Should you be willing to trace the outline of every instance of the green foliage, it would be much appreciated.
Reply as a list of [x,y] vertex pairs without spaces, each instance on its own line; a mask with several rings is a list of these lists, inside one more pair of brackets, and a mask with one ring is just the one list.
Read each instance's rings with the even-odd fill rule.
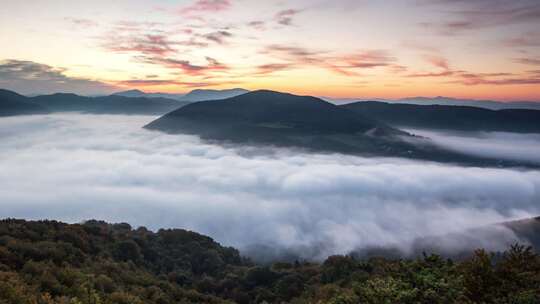
[[19,220],[2,220],[0,224],[0,304],[93,304],[140,303],[161,304],[184,303],[290,303],[298,304],[319,303],[347,304],[351,303],[374,304],[451,304],[496,303],[527,304],[540,303],[540,257],[529,247],[516,245],[500,255],[478,250],[471,257],[458,261],[447,260],[437,255],[426,255],[414,260],[391,260],[380,258],[362,260],[348,256],[331,256],[321,264],[297,262],[293,264],[280,262],[270,265],[255,265],[240,256],[236,249],[224,247],[205,236],[186,230],[161,230],[155,233],[142,227],[134,230],[126,223],[112,225],[98,221],[70,225],[53,221],[30,222]]

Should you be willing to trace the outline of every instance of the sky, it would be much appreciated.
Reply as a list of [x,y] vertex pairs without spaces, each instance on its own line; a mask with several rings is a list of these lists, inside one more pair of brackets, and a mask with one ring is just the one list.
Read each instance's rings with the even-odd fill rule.
[[300,94],[344,98],[395,98],[417,96],[447,96],[461,98],[540,101],[540,2],[536,0],[399,0],[390,1],[334,0],[257,1],[245,0],[118,0],[71,1],[64,0],[4,1],[0,13],[0,87],[28,94],[71,92],[82,94],[103,94],[126,89],[139,89],[149,92],[183,93],[196,88],[220,89],[238,87],[249,89],[269,89]]

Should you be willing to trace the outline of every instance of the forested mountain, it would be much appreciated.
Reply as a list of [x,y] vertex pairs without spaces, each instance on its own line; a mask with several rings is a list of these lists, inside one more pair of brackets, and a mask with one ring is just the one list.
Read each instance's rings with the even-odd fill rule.
[[116,95],[97,97],[91,97],[81,96],[74,94],[58,93],[50,95],[43,95],[30,98],[31,101],[44,107],[53,112],[66,112],[71,111],[98,114],[131,114],[154,115],[160,115],[181,107],[186,104],[175,100],[162,98],[132,97],[116,96]]
[[540,133],[540,110],[514,109],[492,110],[474,107],[462,106],[424,105],[398,104],[370,101],[346,104],[340,107],[356,112],[360,115],[370,117],[396,127],[408,127],[432,129],[439,129],[465,131],[506,132],[535,133]]
[[5,90],[0,90],[0,116],[31,114],[39,114],[57,112],[77,112],[99,114],[129,114],[152,115],[161,115],[186,105],[189,102],[183,102],[171,99],[161,98],[133,97],[129,97],[113,95],[109,96],[93,97],[80,96],[75,94],[61,93],[31,97],[23,96],[11,91]]
[[33,114],[43,114],[48,113],[47,109],[37,104],[30,102],[27,97],[23,96],[11,91],[0,89],[0,116],[24,115]]
[[133,230],[128,224],[109,224],[99,221],[91,221],[81,224],[66,224],[54,221],[29,221],[9,219],[0,221],[0,304],[79,303],[85,304],[108,303],[134,304],[145,303],[323,303],[370,303],[375,304],[398,303],[472,303],[540,303],[540,256],[531,249],[517,245],[503,253],[493,254],[480,250],[460,261],[453,261],[437,255],[428,255],[412,260],[396,260],[381,258],[359,259],[352,256],[331,256],[322,263],[298,261],[293,263],[277,262],[267,265],[258,265],[240,257],[238,250],[221,246],[210,238],[193,232],[177,229],[152,232],[142,227]]
[[261,90],[222,100],[196,102],[169,113],[150,123],[144,128],[170,133],[180,133],[195,134],[205,139],[244,144],[258,144],[300,148],[317,151],[380,156],[401,157],[484,166],[534,166],[533,164],[513,162],[470,156],[455,152],[436,146],[426,139],[418,138],[367,115],[363,115],[344,107],[337,106],[314,97]]
[[210,100],[216,100],[229,98],[241,95],[250,92],[244,89],[238,88],[232,89],[219,90],[205,89],[197,89],[193,90],[187,94],[180,98],[183,101],[192,102]]

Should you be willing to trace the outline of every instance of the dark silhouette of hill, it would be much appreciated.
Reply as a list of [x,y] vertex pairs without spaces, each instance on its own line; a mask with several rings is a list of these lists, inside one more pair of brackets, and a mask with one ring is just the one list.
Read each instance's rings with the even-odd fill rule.
[[219,90],[205,89],[197,89],[193,90],[184,96],[179,99],[183,101],[192,102],[210,100],[216,100],[229,98],[244,94],[250,92],[244,89],[238,88],[232,89]]
[[189,103],[171,99],[161,98],[133,97],[128,97],[115,95],[95,97],[89,97],[68,93],[60,93],[30,97],[23,96],[11,91],[5,90],[0,90],[0,113],[8,113],[8,115],[44,113],[53,112],[77,112],[97,114],[129,114],[152,115],[162,115]]
[[445,150],[432,144],[426,139],[419,138],[375,120],[314,97],[260,90],[248,93],[228,99],[193,103],[167,114],[145,126],[145,128],[170,133],[178,133],[195,134],[204,139],[246,144],[257,144],[304,148],[309,150],[378,156],[404,157],[485,166],[516,166],[524,164],[475,157]]
[[237,96],[249,92],[249,91],[244,89],[238,88],[232,89],[217,90],[209,89],[197,89],[193,90],[186,94],[158,93],[147,93],[140,90],[129,90],[115,93],[116,96],[133,97],[161,98],[173,99],[186,102],[193,102],[209,100],[216,100],[228,98]]
[[489,100],[463,99],[439,96],[437,97],[410,97],[398,99],[378,99],[378,98],[369,100],[360,98],[342,98],[320,97],[323,99],[341,105],[356,102],[375,101],[393,104],[431,105],[454,106],[461,106],[482,108],[491,110],[512,109],[519,109],[540,110],[540,101],[510,101],[506,102]]
[[540,111],[536,110],[518,109],[514,109],[492,110],[474,107],[458,106],[426,105],[394,104],[372,101],[352,103],[340,106],[341,107],[355,112],[361,115],[373,118],[393,126],[400,127],[408,127],[451,130],[466,131],[490,131],[532,133],[540,133]]
[[37,104],[30,102],[28,98],[11,91],[0,89],[0,116],[24,115],[35,114],[41,114],[48,113],[47,109]]
[[140,90],[130,90],[119,92],[113,94],[111,95],[118,96],[130,97],[153,98],[162,98],[178,100],[183,100],[181,99],[185,96],[184,94],[162,93],[147,93]]
[[160,115],[178,108],[186,104],[175,100],[162,98],[128,97],[114,95],[98,97],[87,97],[74,94],[61,93],[31,97],[32,102],[39,104],[54,112],[63,112],[72,111],[88,113],[103,114],[143,114]]

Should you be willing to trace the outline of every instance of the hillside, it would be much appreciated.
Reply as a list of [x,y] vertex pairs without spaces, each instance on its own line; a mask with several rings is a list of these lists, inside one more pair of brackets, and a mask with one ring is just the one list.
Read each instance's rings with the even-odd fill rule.
[[60,93],[30,97],[23,96],[11,91],[5,90],[0,90],[0,116],[6,115],[30,114],[56,112],[77,112],[97,114],[126,114],[149,115],[162,115],[185,105],[189,103],[166,98],[128,97],[116,95],[96,97],[89,97],[66,93]]
[[197,89],[193,90],[181,98],[182,101],[192,102],[210,100],[216,100],[229,98],[244,94],[250,92],[244,89],[238,88],[232,89],[219,90],[205,89]]
[[349,256],[331,256],[321,264],[297,261],[293,263],[276,262],[266,265],[258,265],[241,258],[236,249],[224,247],[205,236],[182,229],[150,231],[142,227],[133,230],[129,224],[109,224],[99,221],[91,221],[81,224],[69,224],[53,221],[29,221],[8,219],[0,221],[0,303],[19,304],[46,303],[116,304],[229,303],[371,303],[375,304],[396,303],[538,303],[540,299],[540,257],[529,248],[515,245],[506,252],[493,255],[480,250],[460,261],[453,261],[437,255],[424,254],[421,258],[411,260],[379,258],[359,259]]
[[35,114],[43,114],[48,112],[47,109],[37,104],[30,102],[27,97],[23,96],[11,91],[0,89],[0,116],[24,115]]
[[111,95],[116,96],[121,96],[135,98],[133,97],[158,98],[164,98],[168,99],[181,100],[184,96],[184,94],[161,93],[148,93],[138,90],[128,90],[126,91],[118,92]]
[[175,100],[162,98],[130,97],[119,96],[115,95],[98,97],[86,97],[73,94],[59,93],[50,95],[43,95],[30,98],[31,101],[44,107],[53,112],[67,112],[72,111],[97,114],[131,114],[160,115],[178,108],[186,104]]
[[386,156],[425,159],[444,162],[453,162],[474,165],[497,166],[510,166],[523,164],[468,156],[455,152],[445,150],[432,144],[426,139],[418,138],[373,119],[345,108],[334,105],[317,98],[263,90],[248,93],[228,99],[193,103],[165,115],[145,126],[145,128],[169,133],[178,133],[195,134],[205,139],[246,144],[258,144],[301,148],[315,151],[357,154],[372,156]]
[[405,127],[469,131],[537,133],[540,133],[540,111],[535,110],[517,109],[492,110],[474,107],[456,106],[428,105],[392,104],[381,102],[358,102],[340,106],[341,107],[355,112],[360,115],[370,117],[396,127]]

